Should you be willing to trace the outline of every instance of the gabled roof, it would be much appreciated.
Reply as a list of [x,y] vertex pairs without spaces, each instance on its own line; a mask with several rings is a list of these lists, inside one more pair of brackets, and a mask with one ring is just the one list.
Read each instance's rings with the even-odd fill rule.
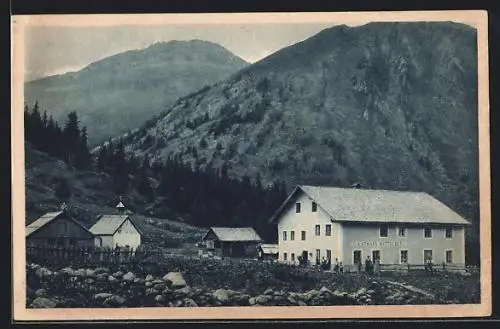
[[447,224],[470,225],[470,223],[448,207],[425,192],[415,192],[346,188],[299,185],[293,191],[269,221],[275,222],[297,192],[302,191],[314,201],[330,216],[333,221],[368,222],[388,222],[436,224]]
[[277,244],[262,244],[258,246],[262,249],[263,253],[268,254],[278,254],[279,251],[278,246]]
[[119,201],[119,203],[114,207],[119,208],[126,208],[122,202],[123,201]]
[[[49,212],[43,215],[33,222],[27,226],[26,225],[25,232],[25,236],[27,237],[29,236],[43,227],[49,223],[60,217],[60,216],[66,212],[63,211],[59,211],[55,212]],[[86,231],[90,233],[91,233],[87,228],[77,221],[72,218],[68,216],[65,216],[65,218],[71,221],[72,221],[81,227]]]
[[101,215],[98,221],[90,228],[90,232],[91,232],[95,235],[114,235],[118,230],[126,221],[128,219],[141,235],[143,235],[141,231],[129,215]]
[[211,227],[210,229],[203,238],[203,241],[211,231],[214,233],[220,241],[231,242],[239,241],[246,242],[259,242],[263,240],[261,238],[253,228],[249,227],[237,227],[233,228],[229,227]]

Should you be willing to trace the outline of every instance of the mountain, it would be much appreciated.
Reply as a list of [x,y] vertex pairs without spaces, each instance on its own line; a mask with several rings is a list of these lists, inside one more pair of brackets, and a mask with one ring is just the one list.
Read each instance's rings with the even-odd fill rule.
[[[476,30],[466,25],[450,22],[411,22],[405,23],[371,23],[357,27],[335,26],[299,43],[283,49],[221,81],[209,88],[177,101],[172,107],[124,137],[127,152],[159,160],[176,155],[194,166],[219,168],[223,163],[228,166],[230,176],[259,175],[268,183],[281,178],[291,187],[298,183],[349,186],[356,181],[368,188],[426,191],[475,224],[479,219],[478,198],[477,54]],[[478,224],[469,232],[473,242],[478,242]]]
[[43,78],[25,83],[25,101],[30,104],[38,100],[42,110],[47,108],[57,121],[62,121],[71,110],[78,112],[82,125],[87,126],[89,134],[89,143],[94,144],[123,133],[135,127],[146,118],[150,117],[171,106],[177,98],[214,83],[245,67],[248,63],[233,54],[218,44],[199,40],[191,41],[176,41],[157,43],[143,49],[124,52],[98,61],[77,72]]

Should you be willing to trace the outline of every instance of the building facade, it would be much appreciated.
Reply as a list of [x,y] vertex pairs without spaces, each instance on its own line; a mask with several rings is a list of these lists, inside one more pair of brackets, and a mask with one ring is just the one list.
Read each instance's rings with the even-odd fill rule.
[[342,262],[346,270],[354,270],[357,263],[364,263],[368,255],[371,260],[378,259],[381,264],[424,264],[429,257],[434,264],[465,264],[465,228],[469,223],[445,205],[425,193],[371,190],[363,189],[304,186],[297,186],[270,220],[278,226],[278,236],[279,262],[298,264],[300,258],[310,265],[319,265],[323,259],[330,259],[333,267],[336,261]]
[[142,233],[129,215],[102,215],[98,220],[89,230],[95,235],[95,245],[98,247],[106,247],[110,248],[123,247],[127,247],[135,249],[141,245],[141,241]]
[[94,236],[90,231],[64,211],[60,211],[56,212],[50,212],[45,214],[30,224],[26,228],[26,246],[46,246],[69,247],[88,247],[94,245]]

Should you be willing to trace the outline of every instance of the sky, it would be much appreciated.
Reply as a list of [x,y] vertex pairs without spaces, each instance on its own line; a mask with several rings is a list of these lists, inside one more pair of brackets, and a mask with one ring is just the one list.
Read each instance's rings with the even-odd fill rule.
[[130,50],[144,48],[156,42],[167,42],[173,40],[189,40],[198,39],[218,43],[236,55],[251,63],[255,62],[284,47],[294,44],[310,37],[327,28],[337,25],[333,23],[282,23],[280,24],[246,24],[229,26],[224,24],[216,25],[212,24],[208,25],[132,26],[70,27],[31,27],[26,30],[25,39],[25,77],[26,81],[57,74],[80,70],[91,63],[114,54]]

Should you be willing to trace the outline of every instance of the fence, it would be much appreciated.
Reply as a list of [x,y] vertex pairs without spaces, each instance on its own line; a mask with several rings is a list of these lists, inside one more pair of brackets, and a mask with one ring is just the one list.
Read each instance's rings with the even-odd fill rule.
[[153,262],[158,252],[139,248],[135,250],[132,248],[122,248],[114,249],[98,247],[77,247],[71,246],[67,247],[57,246],[26,246],[26,256],[28,261],[39,263],[62,264],[120,264]]

